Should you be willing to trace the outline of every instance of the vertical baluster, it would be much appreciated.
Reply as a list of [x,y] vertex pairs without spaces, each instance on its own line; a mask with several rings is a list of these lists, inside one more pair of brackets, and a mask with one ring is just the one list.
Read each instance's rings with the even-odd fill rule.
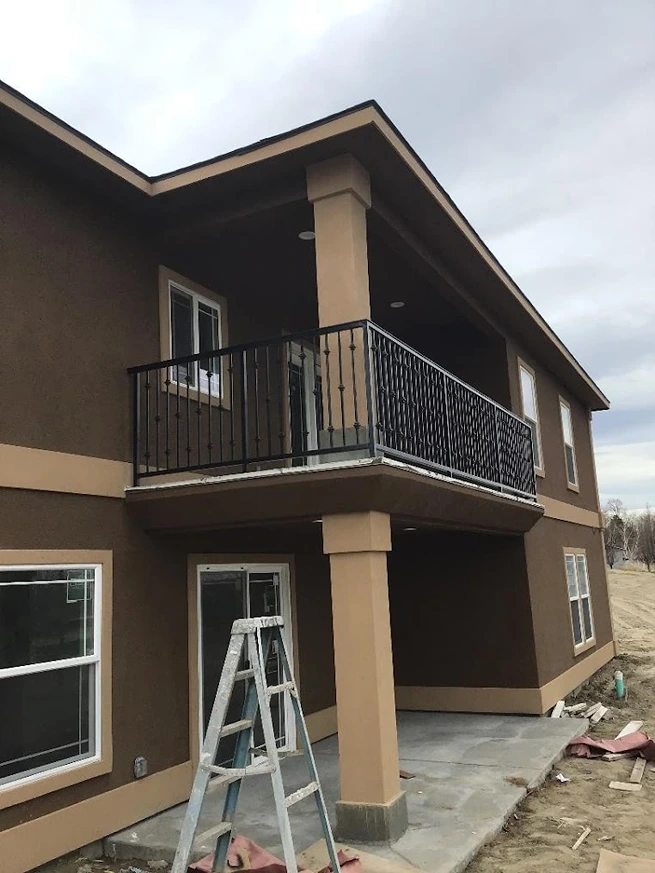
[[[213,404],[213,396],[212,392],[214,373],[216,369],[218,360],[218,368],[220,368],[220,358],[213,354],[208,360],[207,381],[208,385],[207,396],[207,463],[211,464],[213,451],[212,434],[212,422],[214,413]],[[219,393],[220,391],[220,379],[219,381]]]
[[444,417],[446,436],[446,454],[445,463],[448,469],[452,470],[453,466],[453,450],[451,430],[451,416],[449,390],[450,387],[448,378],[441,370],[440,374],[441,390],[443,399]]
[[339,400],[341,423],[342,443],[344,447],[347,445],[346,426],[345,399],[344,397],[345,387],[343,376],[342,346],[341,331],[337,331],[337,347],[338,369],[338,382]]
[[[379,414],[377,402],[374,410],[375,397],[377,392],[377,376],[374,372],[372,357],[373,353],[371,347],[375,340],[371,335],[371,327],[370,322],[366,322],[362,328],[362,345],[364,353],[364,368],[367,414],[367,423],[369,455],[373,458],[377,453],[377,447],[376,414]],[[375,377],[375,388],[373,383]]]
[[197,366],[197,370],[196,374],[197,378],[197,392],[196,415],[196,465],[200,465],[202,461],[201,457],[202,453],[201,446],[202,424],[201,381],[200,382],[201,363],[198,359]]
[[137,372],[133,374],[133,431],[132,436],[133,444],[132,448],[133,462],[133,483],[134,487],[138,487],[140,470],[140,432],[141,426],[140,419],[141,415],[140,386],[140,374]]
[[260,443],[261,439],[260,430],[259,401],[259,349],[253,348],[253,372],[254,382],[253,386],[254,404],[254,435],[255,455],[256,459],[260,457]]
[[180,442],[181,438],[180,433],[181,426],[180,401],[180,380],[179,363],[176,366],[176,384],[177,388],[176,395],[176,414],[175,412],[176,420],[176,467],[180,469]]
[[327,405],[328,421],[327,428],[330,448],[334,448],[334,431],[332,409],[332,391],[330,365],[330,359],[329,332],[324,333],[325,346],[323,352],[325,363]]
[[[278,388],[278,400],[277,404],[278,410],[278,427],[279,455],[286,455],[286,447],[287,429],[290,428],[290,411],[291,407],[290,400],[290,387],[288,375],[288,363],[284,360],[285,354],[285,346],[281,341],[277,346],[277,358],[276,360],[279,383]],[[288,417],[288,421],[284,420]]]
[[145,411],[145,448],[144,455],[146,472],[150,472],[150,458],[151,454],[150,437],[150,408],[151,404],[150,389],[150,371],[146,370],[144,374]]
[[194,367],[194,362],[188,362],[186,366],[186,373],[185,377],[186,389],[186,465],[188,468],[191,464],[191,382],[192,378],[190,369]]
[[171,368],[166,366],[166,377],[164,381],[165,389],[166,393],[165,398],[165,446],[166,470],[168,470],[170,466],[170,456],[171,452],[170,443],[170,415],[171,417],[170,402]]
[[499,420],[498,422],[499,412],[498,407],[494,406],[493,408],[494,420],[494,430],[496,450],[497,466],[497,481],[501,486],[505,484],[504,479],[500,435]]
[[316,445],[319,450],[322,450],[321,441],[321,434],[323,430],[324,418],[324,397],[322,389],[320,371],[321,367],[320,348],[320,336],[317,343],[315,340],[312,346],[313,394],[315,425],[316,429]]
[[[218,357],[218,368],[217,372],[218,384],[218,402],[217,409],[218,417],[217,421],[218,427],[218,443],[219,463],[223,463],[225,450],[224,443],[224,422],[226,407],[223,400],[228,397],[229,377],[229,354],[220,354]],[[231,402],[229,399],[228,402],[231,408]]]
[[[351,372],[353,399],[353,409],[354,421],[353,425],[355,433],[355,445],[360,446],[360,437],[361,423],[359,419],[357,388],[357,378],[355,358],[355,354],[357,347],[355,340],[355,329],[350,327],[350,339],[349,348],[350,352]],[[364,336],[367,335],[368,324],[359,329],[362,333],[362,348],[366,354],[364,342]],[[370,360],[368,364],[365,358],[364,363],[365,379],[370,375]]]
[[267,440],[268,456],[272,455],[272,435],[271,412],[271,394],[270,371],[270,345],[267,345],[265,359],[265,398],[266,420],[266,428]]
[[244,473],[248,468],[249,446],[249,418],[247,380],[247,351],[243,350],[241,354],[241,420],[242,442],[242,467]]
[[161,383],[160,370],[157,369],[153,371],[154,375],[155,405],[155,468],[158,472],[161,469],[160,464],[160,425],[161,421],[160,406]]
[[384,341],[383,335],[373,329],[374,357],[376,366],[377,398],[378,396],[377,411],[378,418],[376,436],[376,442],[390,448],[395,448],[391,431],[391,415],[388,382],[388,373]]
[[234,418],[236,413],[234,399],[235,401],[234,388],[234,353],[230,353],[228,370],[229,374],[230,396],[230,424],[229,433],[230,437],[229,441],[230,449],[230,460],[235,461],[235,425]]
[[307,408],[309,401],[306,388],[305,369],[305,361],[306,355],[304,345],[304,340],[302,337],[299,342],[300,348],[300,378],[299,380],[300,384],[299,388],[300,394],[299,398],[300,404],[301,430],[301,448],[302,452],[305,457],[310,445],[309,418],[307,414]]

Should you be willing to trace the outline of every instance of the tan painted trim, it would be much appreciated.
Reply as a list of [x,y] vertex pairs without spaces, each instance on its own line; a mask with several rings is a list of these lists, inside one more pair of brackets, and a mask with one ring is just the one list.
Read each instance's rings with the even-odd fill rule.
[[126,166],[121,162],[81,136],[75,131],[66,127],[62,122],[49,116],[48,114],[17,96],[8,92],[0,85],[0,103],[34,124],[57,139],[89,158],[146,193],[151,193],[151,185],[149,181],[136,171]]
[[338,733],[337,720],[337,705],[306,715],[305,719],[310,740],[313,743],[332,735]]
[[520,405],[520,416],[525,420],[525,414],[523,392],[521,374],[522,369],[531,375],[533,381],[535,396],[535,408],[537,418],[536,423],[537,439],[541,464],[535,467],[535,475],[545,477],[545,462],[541,429],[540,403],[539,401],[538,382],[535,370],[520,357],[517,354],[517,363],[519,379],[518,382],[518,390]]
[[581,508],[571,504],[543,495],[539,495],[538,500],[544,508],[544,518],[550,518],[597,529],[602,529],[602,520],[598,512]]
[[[226,298],[214,291],[160,264],[158,274],[160,332],[160,348],[161,360],[169,360],[172,356],[172,342],[170,312],[170,281],[217,304],[220,311],[220,328],[219,347],[224,348],[229,345],[228,316],[228,304]],[[212,406],[220,405],[226,409],[230,409],[230,398],[226,396],[224,388],[229,384],[227,358],[222,358],[221,363],[221,378],[222,394],[212,398]],[[183,385],[179,386],[179,396],[185,399],[188,394],[191,400],[207,404],[209,399],[207,393]],[[170,393],[172,400],[178,397],[177,383],[172,387],[166,385],[167,370],[161,370],[160,375],[161,391]]]
[[112,653],[113,555],[111,551],[102,550],[0,550],[0,566],[100,563],[102,570],[101,633],[100,648],[101,732],[101,755],[99,760],[91,763],[80,762],[79,766],[60,772],[45,773],[42,777],[32,782],[0,788],[0,810],[102,775],[111,772],[113,763],[112,710]]
[[404,710],[462,712],[541,714],[541,697],[539,688],[488,688],[400,686],[396,689],[396,709]]
[[592,676],[615,656],[614,642],[610,641],[540,688],[488,688],[396,686],[396,709],[401,710],[493,713],[541,714],[552,708],[557,701],[564,698],[572,691]]
[[[562,547],[564,579],[564,584],[567,595],[571,632],[571,639],[573,656],[576,658],[596,646],[594,607],[591,589],[591,581],[589,578],[589,570],[586,549],[578,547],[569,547]],[[580,555],[584,556],[585,562],[585,568],[587,576],[588,596],[593,634],[591,638],[576,645],[572,620],[571,603],[568,591],[568,579],[566,573],[566,555]],[[580,602],[580,611],[581,631],[583,631],[583,617],[582,608]],[[575,562],[576,572],[577,579],[577,562]]]
[[613,658],[615,653],[613,641],[610,641],[577,663],[572,667],[540,688],[542,703],[542,711],[544,712],[551,708],[556,702],[564,697],[588,679]]
[[312,203],[325,198],[345,193],[351,194],[357,198],[367,210],[371,205],[371,191],[369,174],[351,154],[334,157],[307,167],[307,199]]
[[300,687],[296,593],[295,559],[293,555],[281,554],[227,554],[203,553],[187,555],[188,649],[189,688],[189,755],[194,769],[197,767],[200,755],[199,730],[200,691],[199,684],[199,639],[197,583],[197,566],[204,564],[288,564],[292,622],[293,667],[296,681]]
[[189,761],[170,768],[38,818],[0,832],[0,868],[3,873],[23,873],[54,859],[129,826],[188,799],[193,777],[193,769]]
[[125,498],[125,488],[132,484],[132,467],[130,463],[120,461],[14,445],[0,444],[0,487],[68,493],[117,498]]
[[336,554],[366,552],[387,552],[391,550],[391,539],[390,518],[388,514],[376,511],[345,513],[337,515],[324,515],[322,519],[323,550],[325,554]]

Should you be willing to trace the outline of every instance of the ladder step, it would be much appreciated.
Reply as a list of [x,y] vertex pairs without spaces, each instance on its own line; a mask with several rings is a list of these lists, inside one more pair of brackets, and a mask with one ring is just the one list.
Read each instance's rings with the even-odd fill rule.
[[314,781],[285,797],[285,806],[288,808],[318,791],[319,787],[318,782]]
[[281,693],[285,691],[295,691],[295,682],[289,681],[279,684],[280,685],[268,686],[266,689],[266,693],[270,696]]
[[194,840],[194,845],[201,846],[208,840],[212,838],[217,838],[229,832],[233,826],[232,822],[223,821],[217,825],[197,835]]
[[276,770],[275,766],[266,759],[264,762],[242,768],[231,768],[208,764],[199,765],[206,771],[233,781],[248,776],[274,773]]
[[252,727],[253,723],[253,719],[243,719],[223,726],[220,734],[221,738],[243,731]]
[[239,671],[235,674],[235,681],[240,681],[249,679],[254,677],[254,669],[247,669]]

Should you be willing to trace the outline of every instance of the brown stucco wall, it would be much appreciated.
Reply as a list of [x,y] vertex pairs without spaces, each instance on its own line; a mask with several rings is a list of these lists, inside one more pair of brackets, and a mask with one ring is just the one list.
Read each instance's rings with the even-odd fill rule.
[[394,534],[393,550],[388,560],[395,681],[397,686],[408,685],[447,687],[536,687],[537,676],[530,604],[523,541],[520,537],[489,536],[451,531]]
[[47,813],[133,781],[132,764],[137,754],[146,756],[151,774],[188,760],[188,684],[185,556],[139,530],[130,520],[123,500],[0,489],[1,549],[107,549],[113,551],[113,772],[41,797],[27,803],[0,811],[0,830]]
[[[610,608],[607,589],[605,563],[601,532],[596,529],[543,517],[524,538],[527,558],[539,684],[543,685],[588,656],[612,639]],[[587,560],[596,638],[596,645],[576,657],[574,652],[564,559],[564,547],[585,549]]]
[[[521,415],[521,406],[518,364],[518,357],[534,369],[536,376],[537,393],[545,471],[545,476],[537,476],[537,493],[584,508],[597,511],[599,507],[594,474],[594,460],[588,410],[559,384],[552,374],[522,348],[508,341],[508,359],[511,399],[511,410]],[[559,402],[560,395],[570,404],[571,409],[579,483],[579,493],[569,488],[567,484]]]

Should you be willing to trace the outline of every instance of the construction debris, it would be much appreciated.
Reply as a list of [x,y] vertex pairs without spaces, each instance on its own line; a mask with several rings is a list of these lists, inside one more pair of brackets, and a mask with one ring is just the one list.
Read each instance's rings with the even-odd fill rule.
[[405,779],[411,779],[415,778],[416,774],[406,770],[400,768],[399,773],[400,778]]
[[646,760],[643,758],[638,758],[635,762],[632,772],[628,780],[632,783],[640,783],[642,780],[646,766]]
[[567,755],[592,758],[602,756],[607,753],[611,754],[629,752],[634,757],[641,756],[650,761],[655,761],[655,742],[642,732],[637,731],[614,740],[607,740],[597,739],[587,736],[583,736],[573,739],[567,748]]
[[561,717],[565,707],[565,700],[559,700],[554,706],[550,716],[552,718],[559,718]]
[[591,827],[586,827],[576,841],[572,847],[572,851],[576,851],[579,847],[587,838],[591,832]]
[[609,788],[617,790],[634,792],[635,791],[639,791],[643,788],[642,784],[636,784],[629,782],[625,782],[613,781],[609,783]]
[[582,713],[582,717],[586,718],[590,718],[602,705],[599,701],[589,707]]
[[555,779],[561,783],[566,783],[570,782],[570,779],[566,777],[560,772],[558,772],[555,777]]
[[644,858],[639,858],[611,852],[601,848],[600,855],[595,873],[655,873],[655,860],[651,860]]
[[575,714],[587,709],[589,705],[585,702],[579,703],[564,707],[564,710],[569,713]]
[[620,739],[625,736],[638,731],[643,726],[644,722],[639,720],[635,720],[629,722],[617,735],[614,739]]
[[608,713],[609,709],[603,705],[599,705],[595,712],[591,715],[590,721],[595,724],[597,723]]

